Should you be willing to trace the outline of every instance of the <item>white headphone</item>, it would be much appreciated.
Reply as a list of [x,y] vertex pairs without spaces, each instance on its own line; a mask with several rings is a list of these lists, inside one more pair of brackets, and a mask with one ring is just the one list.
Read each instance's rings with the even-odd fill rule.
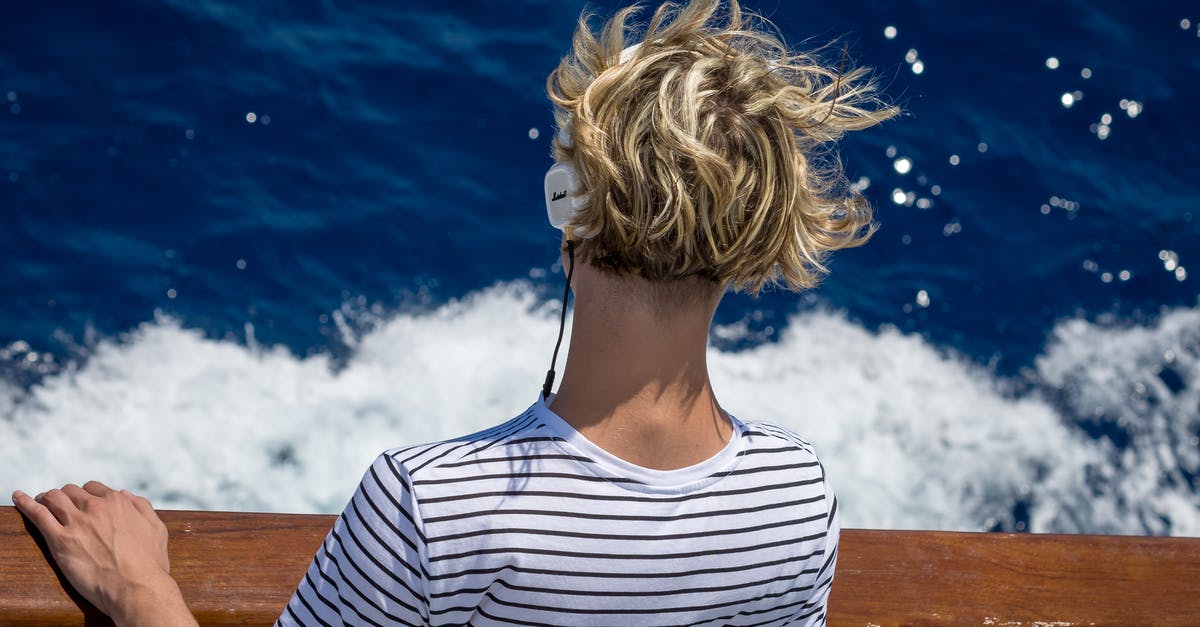
[[[571,163],[561,163],[556,161],[545,174],[544,181],[545,203],[550,224],[560,230],[566,232],[576,214],[584,208],[589,200],[588,195],[583,193],[578,171]],[[558,130],[556,137],[559,144],[566,148],[573,147],[572,130],[572,116],[568,113],[566,123]],[[642,45],[637,43],[623,49],[620,54],[619,65],[628,62]],[[572,234],[581,238],[589,237],[588,233],[576,228]]]
[[[572,164],[555,162],[546,173],[544,180],[544,190],[547,213],[550,224],[556,228],[565,231],[578,211],[583,209],[588,199],[586,194],[581,193],[581,184],[577,170]],[[560,144],[568,148],[572,146],[569,123],[558,131],[557,137]]]

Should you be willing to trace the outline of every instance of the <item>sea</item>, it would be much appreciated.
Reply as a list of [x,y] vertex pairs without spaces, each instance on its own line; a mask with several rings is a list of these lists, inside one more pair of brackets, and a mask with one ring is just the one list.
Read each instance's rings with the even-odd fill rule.
[[[6,2],[0,26],[0,489],[33,491],[94,478],[142,493],[164,508],[334,513],[341,510],[373,457],[384,449],[466,434],[514,416],[536,400],[553,349],[562,283],[557,234],[547,223],[540,190],[554,130],[544,79],[566,51],[582,10],[608,16],[621,5],[610,0],[265,1]],[[745,0],[798,48],[872,67],[886,98],[904,110],[902,117],[846,138],[838,150],[850,179],[873,202],[880,229],[868,246],[836,254],[829,277],[816,290],[727,296],[711,332],[710,369],[721,403],[737,417],[785,424],[813,442],[840,497],[845,526],[858,527],[1200,536],[1200,126],[1200,5],[1190,2],[1065,0],[1028,2]]]

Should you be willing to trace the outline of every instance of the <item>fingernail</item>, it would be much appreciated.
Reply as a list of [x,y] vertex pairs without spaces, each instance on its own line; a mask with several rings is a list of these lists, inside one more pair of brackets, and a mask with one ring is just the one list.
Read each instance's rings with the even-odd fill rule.
[[15,503],[15,501],[21,498],[27,498],[26,494],[20,490],[15,490],[12,494],[12,499]]

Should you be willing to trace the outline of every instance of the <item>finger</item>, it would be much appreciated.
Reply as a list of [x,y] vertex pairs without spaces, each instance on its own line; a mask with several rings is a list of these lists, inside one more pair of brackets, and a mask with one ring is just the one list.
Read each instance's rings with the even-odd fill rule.
[[48,509],[20,490],[16,490],[12,496],[12,500],[17,509],[32,522],[47,539],[55,536],[62,531],[62,526],[55,517]]
[[77,509],[84,510],[86,502],[94,497],[78,485],[72,484],[65,484],[61,490],[71,501]]
[[85,491],[94,496],[103,497],[115,491],[106,485],[98,481],[92,480],[87,482],[82,486]]
[[71,518],[78,513],[78,510],[70,498],[59,489],[53,489],[39,495],[37,502],[46,507],[54,516],[60,524],[65,525],[69,524]]

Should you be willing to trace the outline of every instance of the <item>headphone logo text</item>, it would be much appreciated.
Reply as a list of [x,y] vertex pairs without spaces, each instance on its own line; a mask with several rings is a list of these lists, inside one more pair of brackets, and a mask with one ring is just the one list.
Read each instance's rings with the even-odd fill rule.
[[567,192],[568,191],[564,190],[560,192],[554,192],[551,197],[552,202],[560,200],[567,196]]

